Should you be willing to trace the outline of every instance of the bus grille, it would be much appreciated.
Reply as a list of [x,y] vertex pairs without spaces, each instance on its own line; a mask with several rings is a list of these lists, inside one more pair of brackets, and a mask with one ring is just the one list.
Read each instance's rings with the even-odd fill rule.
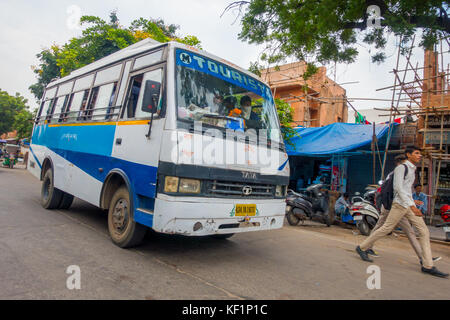
[[[214,180],[209,182],[207,186],[207,193],[212,196],[218,197],[239,198],[274,198],[275,194],[275,185],[266,184],[250,183],[235,182]],[[250,186],[251,191],[250,194],[245,194],[244,189],[248,191]]]

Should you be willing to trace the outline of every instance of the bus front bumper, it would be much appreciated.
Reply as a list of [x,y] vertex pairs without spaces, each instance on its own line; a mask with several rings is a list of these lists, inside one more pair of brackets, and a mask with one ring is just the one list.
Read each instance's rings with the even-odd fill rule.
[[[234,233],[254,231],[279,229],[283,226],[285,207],[285,203],[284,199],[266,199],[262,200],[256,199],[246,200],[217,198],[181,197],[168,196],[164,194],[159,194],[155,202],[155,207],[153,219],[153,229],[159,232],[171,234],[181,234],[191,236],[197,236]],[[256,204],[257,212],[255,216],[236,216],[234,208],[236,204]]]

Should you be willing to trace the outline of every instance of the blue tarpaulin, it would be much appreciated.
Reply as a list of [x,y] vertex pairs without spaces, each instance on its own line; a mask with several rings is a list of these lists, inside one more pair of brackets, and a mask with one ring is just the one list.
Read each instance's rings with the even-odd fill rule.
[[[293,144],[285,143],[287,151],[289,156],[308,156],[332,154],[351,150],[371,143],[373,132],[373,126],[369,125],[345,123],[334,123],[323,127],[318,127],[308,128],[300,127],[293,129],[297,132],[297,136],[292,137],[289,141]],[[377,124],[374,129],[378,139],[379,139],[388,132],[389,124]]]

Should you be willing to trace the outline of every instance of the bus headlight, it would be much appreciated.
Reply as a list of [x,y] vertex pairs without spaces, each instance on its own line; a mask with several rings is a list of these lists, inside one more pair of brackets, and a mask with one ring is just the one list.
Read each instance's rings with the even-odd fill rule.
[[165,177],[164,192],[171,193],[175,193],[178,191],[179,177],[167,176]]
[[277,185],[275,191],[275,196],[278,197],[284,197],[285,195],[284,188],[285,187],[281,185]]
[[200,180],[192,179],[186,179],[182,178],[180,179],[179,188],[179,192],[182,193],[200,193]]

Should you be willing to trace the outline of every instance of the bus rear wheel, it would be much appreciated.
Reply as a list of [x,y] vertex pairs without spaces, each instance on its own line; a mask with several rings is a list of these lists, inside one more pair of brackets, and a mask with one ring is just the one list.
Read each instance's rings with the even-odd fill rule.
[[41,190],[41,202],[42,206],[46,209],[54,209],[58,208],[58,207],[61,202],[63,195],[62,191],[54,187],[53,177],[53,173],[51,168],[45,172],[43,179]]
[[147,228],[135,222],[133,216],[130,199],[130,195],[128,190],[125,186],[121,186],[114,194],[111,201],[108,213],[108,229],[113,243],[122,248],[132,247],[140,244],[144,237]]

